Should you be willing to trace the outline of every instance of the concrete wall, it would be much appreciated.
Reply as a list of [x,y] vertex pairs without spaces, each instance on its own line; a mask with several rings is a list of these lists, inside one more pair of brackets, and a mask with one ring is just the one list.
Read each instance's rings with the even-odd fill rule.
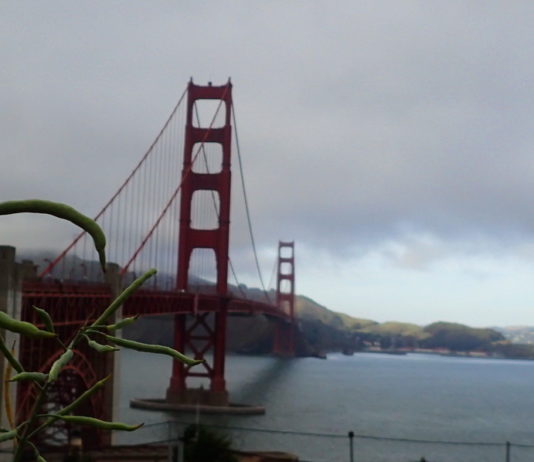
[[[21,312],[21,304],[22,298],[21,287],[22,275],[15,261],[15,257],[16,251],[14,247],[6,246],[0,246],[0,310],[20,320]],[[4,376],[6,369],[6,361],[2,355],[0,355],[0,403],[1,409],[0,426],[3,428],[10,428],[8,417],[6,411],[6,393],[7,391],[14,414],[16,402],[16,388],[14,384],[6,386],[4,383]],[[18,357],[18,335],[4,330],[0,330],[0,334],[4,340],[5,345],[10,349],[14,346],[15,354]],[[2,462],[11,460],[11,455],[0,452],[0,461]],[[8,442],[1,445],[0,449],[9,451],[12,447],[12,442]]]
[[[31,261],[24,261],[21,263],[16,263],[15,259],[16,255],[16,248],[9,246],[0,246],[0,310],[17,319],[21,319],[22,299],[22,281],[26,278],[31,278],[36,276],[36,268]],[[6,393],[9,398],[13,413],[15,412],[16,400],[16,384],[4,384],[4,377],[8,364],[2,355],[0,355],[0,428],[10,428],[10,425],[6,409]],[[8,349],[13,349],[15,357],[18,357],[19,351],[19,335],[5,330],[0,330],[0,334],[4,342]],[[10,454],[0,452],[0,462],[10,462],[12,458]],[[0,450],[11,450],[13,442],[8,442],[0,445]],[[11,371],[11,376],[15,373]]]

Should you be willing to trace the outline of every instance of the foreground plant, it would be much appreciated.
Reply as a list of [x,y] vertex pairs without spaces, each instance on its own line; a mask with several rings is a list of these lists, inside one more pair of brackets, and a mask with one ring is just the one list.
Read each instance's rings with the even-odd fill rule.
[[223,433],[218,432],[203,426],[196,424],[191,424],[184,431],[183,439],[185,444],[184,453],[184,462],[239,462],[232,450],[232,442],[231,438]]
[[[151,269],[133,282],[92,322],[80,327],[70,342],[66,345],[56,334],[53,320],[45,309],[34,306],[44,328],[43,330],[31,323],[18,320],[0,311],[0,328],[28,337],[55,339],[62,351],[57,360],[53,362],[48,371],[27,371],[10,350],[0,335],[0,351],[16,374],[12,377],[11,381],[31,381],[38,391],[29,416],[25,421],[8,429],[0,429],[0,443],[11,440],[15,442],[14,462],[21,461],[24,453],[29,450],[33,451],[38,462],[46,462],[34,443],[35,437],[59,420],[77,425],[94,427],[106,430],[134,431],[144,424],[130,425],[120,422],[103,421],[92,417],[72,414],[76,408],[104,386],[109,376],[98,381],[68,405],[53,414],[41,414],[42,405],[46,400],[50,388],[74,356],[74,351],[77,345],[84,342],[91,348],[102,354],[112,353],[120,347],[157,354],[168,355],[190,366],[200,363],[169,347],[132,341],[117,337],[112,333],[136,321],[137,316],[124,319],[114,324],[108,324],[116,312],[131,295],[147,280],[156,274],[156,269]],[[0,202],[0,215],[19,213],[42,213],[55,216],[69,221],[86,231],[92,238],[97,251],[102,269],[105,273],[106,265],[105,249],[106,241],[103,231],[95,221],[64,204],[40,200]],[[6,412],[10,421],[14,422],[8,397],[6,392]]]

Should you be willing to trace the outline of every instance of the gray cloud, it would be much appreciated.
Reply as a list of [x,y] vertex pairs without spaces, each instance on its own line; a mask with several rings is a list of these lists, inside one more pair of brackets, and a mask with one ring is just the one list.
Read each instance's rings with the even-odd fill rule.
[[[442,240],[473,240],[481,236],[496,242],[529,240],[534,226],[529,198],[534,178],[532,114],[533,40],[530,21],[534,7],[531,2],[474,1],[470,2],[379,1],[301,2],[228,3],[112,2],[56,2],[52,5],[12,3],[3,5],[0,26],[2,71],[0,126],[2,160],[9,165],[9,174],[2,175],[1,198],[42,196],[69,201],[92,214],[105,202],[152,140],[191,75],[199,82],[221,83],[232,75],[239,130],[253,215],[260,245],[268,246],[282,236],[339,253],[348,246],[367,248],[389,239],[401,239],[407,228],[413,233],[430,233]],[[244,242],[247,234],[235,228],[236,244]]]

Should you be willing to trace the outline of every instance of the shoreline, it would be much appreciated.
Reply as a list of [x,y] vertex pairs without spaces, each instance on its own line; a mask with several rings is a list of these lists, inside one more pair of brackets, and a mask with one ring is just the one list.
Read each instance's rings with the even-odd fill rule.
[[518,356],[508,356],[501,354],[497,354],[489,352],[474,351],[458,352],[443,350],[417,349],[403,349],[391,350],[369,349],[357,351],[354,353],[388,354],[393,355],[420,354],[433,355],[437,356],[465,358],[482,359],[516,360],[534,361],[534,357]]

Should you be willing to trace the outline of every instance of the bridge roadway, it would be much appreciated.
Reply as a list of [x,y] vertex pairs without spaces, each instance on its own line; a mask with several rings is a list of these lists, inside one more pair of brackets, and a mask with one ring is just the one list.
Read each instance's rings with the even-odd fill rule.
[[[46,308],[49,312],[53,319],[57,319],[60,325],[67,325],[80,324],[95,319],[112,300],[112,292],[110,284],[99,283],[48,281],[37,281],[25,280],[22,289],[25,309],[30,309],[32,305]],[[193,314],[219,311],[223,300],[220,296],[207,293],[195,293],[175,291],[165,291],[140,289],[123,304],[123,317],[138,315],[149,316],[167,314]],[[246,315],[262,314],[272,318],[276,318],[291,321],[289,313],[282,312],[278,307],[254,300],[236,297],[230,294],[228,298],[228,310],[229,314]]]

